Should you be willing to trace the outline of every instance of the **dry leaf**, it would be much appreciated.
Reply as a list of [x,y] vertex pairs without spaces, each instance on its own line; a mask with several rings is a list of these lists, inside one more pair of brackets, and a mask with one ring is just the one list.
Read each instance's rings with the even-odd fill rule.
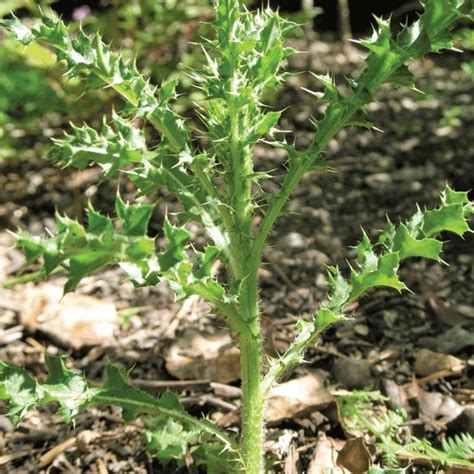
[[419,392],[418,398],[420,406],[420,412],[431,420],[433,424],[436,424],[443,427],[456,418],[462,413],[463,407],[451,397],[438,392],[428,392],[420,389]]
[[266,417],[269,423],[276,423],[285,419],[296,417],[308,412],[321,409],[326,407],[333,401],[333,397],[329,391],[324,385],[326,378],[319,372],[314,371],[306,375],[278,385],[271,390],[268,401]]
[[86,346],[102,345],[110,342],[117,327],[117,312],[115,306],[111,303],[101,301],[95,297],[72,294],[68,294],[63,297],[63,287],[51,284],[45,284],[26,291],[25,297],[20,316],[21,323],[30,331],[39,331],[64,346],[76,349]]
[[415,380],[401,389],[405,391],[407,400],[411,401],[413,407],[413,401],[417,403],[419,414],[434,426],[443,427],[456,418],[462,413],[463,407],[450,396],[437,392],[429,392],[422,389]]
[[219,331],[213,334],[204,334],[194,329],[186,329],[166,351],[165,359],[168,372],[179,379],[206,379],[214,382],[227,383],[240,379],[240,360],[239,351],[234,345],[230,335],[227,331]]
[[362,437],[358,437],[347,440],[347,441],[342,449],[339,453],[337,459],[337,465],[348,470],[350,472],[356,474],[367,472],[372,463],[372,457]]
[[320,432],[318,435],[318,441],[312,456],[308,467],[307,474],[325,474],[330,471],[333,474],[345,474],[349,472],[342,467],[338,467],[337,464],[338,453],[342,448],[344,442],[326,437],[324,433]]
[[434,352],[428,349],[422,349],[417,353],[414,367],[415,373],[420,376],[424,376],[436,373],[442,371],[446,371],[450,373],[456,373],[462,371],[466,365],[464,361],[456,357],[451,355]]

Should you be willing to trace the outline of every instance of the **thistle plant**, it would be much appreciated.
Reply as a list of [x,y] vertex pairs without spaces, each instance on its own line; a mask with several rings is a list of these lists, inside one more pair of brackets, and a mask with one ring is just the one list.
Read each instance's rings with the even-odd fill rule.
[[[68,274],[65,292],[74,291],[82,279],[108,265],[119,265],[136,287],[152,286],[165,279],[179,299],[197,294],[228,321],[230,329],[237,334],[241,360],[242,402],[242,426],[239,440],[219,431],[209,420],[195,418],[186,413],[175,396],[168,393],[157,399],[131,386],[119,370],[110,366],[104,387],[92,386],[79,374],[65,367],[64,359],[47,358],[50,375],[44,383],[38,383],[24,371],[4,364],[0,365],[0,397],[10,400],[10,415],[17,421],[29,409],[51,401],[58,402],[63,416],[68,422],[81,410],[95,403],[121,405],[126,421],[146,414],[157,418],[162,433],[187,433],[195,445],[202,444],[208,451],[193,450],[210,472],[243,472],[250,474],[264,473],[265,402],[272,387],[296,365],[304,362],[304,354],[330,325],[348,319],[348,307],[375,287],[385,286],[401,291],[407,288],[398,275],[399,266],[406,258],[419,257],[441,262],[442,232],[462,235],[469,231],[467,219],[474,211],[466,193],[444,188],[438,208],[429,211],[418,208],[410,220],[397,224],[390,222],[373,243],[365,233],[357,247],[357,257],[347,277],[335,266],[329,268],[329,293],[312,318],[302,317],[296,321],[296,337],[285,352],[276,357],[264,353],[259,306],[258,270],[272,229],[302,177],[309,172],[323,173],[330,165],[323,155],[326,147],[342,128],[352,126],[372,127],[364,110],[381,84],[415,88],[414,79],[406,64],[431,52],[452,47],[450,31],[459,19],[472,15],[471,0],[427,0],[424,15],[393,37],[389,20],[378,19],[372,37],[358,43],[368,51],[363,71],[342,90],[329,75],[316,76],[325,91],[311,94],[326,105],[325,115],[315,123],[312,143],[305,149],[281,138],[277,128],[282,111],[270,110],[261,103],[266,90],[278,87],[285,80],[284,63],[294,51],[283,42],[296,26],[268,8],[252,14],[235,0],[215,0],[214,37],[202,42],[206,65],[189,73],[206,100],[196,108],[202,124],[197,131],[172,109],[176,94],[176,81],[166,82],[156,89],[136,68],[102,42],[101,37],[80,32],[72,36],[63,22],[50,13],[30,29],[15,18],[1,23],[24,44],[39,40],[51,46],[71,77],[81,77],[88,89],[105,86],[113,89],[126,101],[124,109],[105,120],[102,130],[75,126],[53,145],[49,157],[59,164],[80,169],[99,165],[106,179],[127,179],[136,187],[136,196],[130,204],[117,194],[113,218],[88,205],[86,224],[56,214],[56,235],[47,237],[18,233],[18,246],[24,250],[28,264],[38,260],[43,264],[37,277],[46,277],[59,270]],[[287,153],[286,173],[274,195],[265,195],[260,184],[272,175],[254,170],[254,149],[261,140]],[[181,212],[173,219],[166,217],[161,228],[167,243],[160,249],[148,230],[154,207],[149,198],[162,187],[176,196]],[[187,228],[191,221],[201,225],[210,240],[201,251],[192,246],[192,236]],[[137,118],[152,125],[162,138],[157,147],[149,148],[143,130],[136,127]],[[226,271],[215,277],[210,270],[217,260]],[[160,447],[159,438],[151,441]]]

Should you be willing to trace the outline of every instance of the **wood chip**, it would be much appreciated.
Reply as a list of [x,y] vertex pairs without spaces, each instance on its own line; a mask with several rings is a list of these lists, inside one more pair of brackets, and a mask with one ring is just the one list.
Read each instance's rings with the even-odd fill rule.
[[72,437],[67,439],[54,447],[41,456],[38,463],[37,468],[41,469],[49,465],[61,454],[70,449],[76,445],[77,437]]

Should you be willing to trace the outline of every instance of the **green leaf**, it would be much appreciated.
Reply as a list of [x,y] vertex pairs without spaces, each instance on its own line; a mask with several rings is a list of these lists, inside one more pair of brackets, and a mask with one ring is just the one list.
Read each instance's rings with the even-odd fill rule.
[[16,369],[11,367],[0,361],[0,398],[6,400],[10,400],[9,409],[9,416],[14,423],[18,423],[27,411],[35,407],[37,402],[38,396],[36,392],[36,382],[27,372],[21,369]]
[[166,216],[163,227],[164,234],[168,241],[168,244],[163,253],[159,255],[160,266],[162,271],[166,271],[174,267],[176,264],[185,260],[185,250],[191,234],[183,228],[172,226],[167,217]]
[[464,215],[464,205],[459,203],[460,204],[455,204],[447,205],[431,211],[427,211],[424,215],[423,232],[428,236],[435,235],[443,231],[449,231],[458,235],[462,235],[467,232],[469,228]]
[[163,186],[176,195],[183,208],[183,220],[192,219],[202,223],[211,238],[219,248],[224,249],[228,246],[228,239],[223,229],[221,217],[218,210],[219,203],[205,192],[194,177],[190,174],[186,163],[200,158],[196,157],[192,158],[188,155],[177,156],[165,147],[160,147],[156,154],[151,157],[149,161],[144,161],[142,165],[130,171],[129,176],[132,181],[139,189],[141,194],[147,195]]
[[19,422],[27,411],[41,405],[54,401],[59,403],[61,415],[68,424],[77,413],[88,405],[96,394],[97,390],[88,386],[84,381],[81,376],[66,368],[62,358],[55,358],[47,356],[46,361],[49,372],[49,376],[45,383],[40,385],[22,369],[15,369],[0,362],[0,398],[8,400],[10,404],[9,415],[15,423]]
[[224,443],[212,442],[209,435],[189,424],[178,422],[169,418],[160,417],[147,420],[145,435],[148,450],[162,463],[166,465],[175,460],[179,467],[185,466],[187,455],[191,456],[196,466],[206,466],[208,473],[222,474],[238,472],[238,465],[236,461],[235,454],[228,450]]
[[337,267],[329,267],[329,277],[330,289],[328,303],[322,308],[318,314],[325,309],[337,315],[343,315],[347,304],[361,297],[372,288],[382,286],[390,287],[400,291],[406,288],[405,284],[400,280],[397,274],[399,265],[402,260],[412,257],[418,257],[441,261],[442,242],[434,237],[445,230],[462,235],[470,230],[466,219],[467,211],[472,205],[468,199],[467,193],[454,191],[447,186],[441,194],[441,205],[438,209],[425,211],[418,210],[407,223],[400,223],[397,227],[389,220],[385,229],[380,235],[377,241],[377,245],[373,247],[365,232],[357,248],[357,264],[352,267],[350,280],[346,280]]
[[230,450],[235,448],[235,441],[223,433],[210,422],[204,419],[194,418],[186,412],[175,395],[168,392],[157,398],[129,384],[123,372],[112,366],[107,367],[107,377],[105,385],[92,387],[82,375],[75,371],[65,368],[64,358],[45,356],[49,374],[44,383],[39,383],[30,376],[24,370],[11,367],[0,361],[0,398],[8,401],[10,406],[9,414],[16,423],[27,411],[44,405],[53,402],[59,403],[61,415],[69,422],[81,411],[91,405],[107,404],[122,407],[125,420],[131,421],[143,414],[173,419],[188,426],[207,439],[212,439],[220,443],[223,449]]
[[66,134],[63,139],[54,139],[54,145],[48,153],[48,157],[62,165],[71,166],[83,170],[92,162],[100,166],[104,172],[105,177],[115,179],[120,171],[125,171],[129,164],[142,162],[149,154],[147,149],[143,132],[136,128],[130,123],[113,112],[111,126],[104,122],[102,129],[99,133],[88,126],[78,127],[72,125],[72,133]]
[[442,242],[431,238],[417,239],[412,236],[407,226],[402,223],[399,226],[395,234],[393,242],[393,251],[399,253],[400,258],[415,257],[420,257],[440,261],[440,256],[442,249]]
[[153,407],[160,408],[165,408],[170,411],[177,410],[180,414],[185,413],[180,404],[170,403],[170,396],[166,396],[163,400],[157,399],[151,395],[129,384],[125,375],[122,371],[113,366],[108,366],[106,382],[100,391],[98,400],[104,400],[104,403],[115,404],[122,408],[124,420],[128,422],[134,420],[144,413],[153,413]]
[[261,137],[266,135],[271,132],[278,122],[281,116],[281,112],[273,111],[265,114],[263,116],[260,120],[255,127],[255,132],[254,132],[256,136]]
[[119,264],[127,270],[134,269],[132,283],[139,285],[156,284],[159,280],[159,267],[157,257],[155,253],[155,240],[146,236],[148,225],[154,205],[131,205],[124,202],[118,194],[115,204],[121,225],[121,229],[116,231],[112,219],[99,213],[89,204],[87,218],[89,225],[87,229],[78,222],[56,214],[57,231],[56,235],[50,238],[41,238],[22,232],[18,235],[17,246],[25,251],[29,263],[43,256],[44,264],[40,277],[47,276],[59,268],[67,270],[69,274],[69,278],[65,286],[65,292],[74,291],[80,281],[102,267],[113,264]]
[[56,357],[46,356],[46,364],[48,368],[49,376],[39,391],[43,395],[43,399],[45,403],[52,401],[58,402],[60,407],[59,411],[63,418],[67,423],[71,423],[73,419],[79,412],[90,404],[93,398],[100,390],[90,387],[80,374],[66,367],[64,358]]
[[315,318],[315,330],[317,333],[321,333],[330,326],[336,322],[345,319],[342,315],[339,315],[330,310],[326,308],[323,308],[317,312]]
[[351,278],[352,289],[351,296],[351,300],[355,300],[370,289],[374,287],[383,286],[390,287],[400,291],[407,288],[405,284],[399,280],[397,273],[399,262],[399,255],[396,253],[388,253],[376,258],[376,266],[365,269],[360,273],[353,270]]
[[461,204],[464,205],[469,203],[468,192],[456,191],[452,189],[447,184],[441,195],[442,203],[445,205]]
[[6,20],[0,19],[0,25],[6,27],[22,44],[27,45],[31,43],[34,39],[34,35],[30,29],[21,23],[17,17],[13,16],[12,20]]
[[113,225],[113,221],[108,217],[95,210],[89,201],[87,211],[88,227],[90,232],[100,234],[111,234],[114,229]]
[[214,263],[219,257],[220,251],[217,247],[213,246],[206,246],[203,253],[201,251],[200,253],[196,252],[196,254],[198,261],[197,267],[194,273],[197,279],[209,277],[211,274],[212,267]]
[[117,194],[115,205],[116,212],[122,225],[123,232],[130,236],[142,236],[146,235],[153,210],[155,206],[153,205],[134,205],[124,202],[119,194]]
[[349,300],[352,289],[352,287],[349,282],[346,281],[337,267],[329,267],[329,273],[328,277],[331,288],[330,299],[328,304],[328,308],[333,309],[339,311],[343,308],[344,304]]
[[[135,63],[125,61],[120,54],[111,51],[110,47],[103,42],[98,34],[88,36],[81,28],[75,35],[71,34],[70,30],[54,12],[50,11],[47,15],[42,16],[41,22],[30,29],[25,26],[16,18],[9,20],[2,20],[0,24],[4,26],[23,44],[28,44],[34,41],[43,41],[52,46],[59,61],[65,61],[69,77],[85,77],[88,87],[95,88],[104,84],[110,86],[130,104],[138,117],[146,117],[175,151],[180,152],[188,148],[188,137],[181,117],[168,106],[168,102],[172,97],[172,88],[171,84],[165,84],[162,97],[158,100],[155,95],[155,90],[143,76],[138,72]],[[81,163],[81,158],[76,156],[77,163]]]

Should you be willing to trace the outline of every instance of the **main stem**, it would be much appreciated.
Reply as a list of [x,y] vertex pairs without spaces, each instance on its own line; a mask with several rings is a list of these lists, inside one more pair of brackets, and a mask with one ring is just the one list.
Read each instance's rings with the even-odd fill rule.
[[241,296],[241,301],[243,316],[247,322],[249,330],[240,334],[241,368],[242,392],[243,407],[242,420],[241,455],[244,465],[244,474],[260,474],[264,473],[263,453],[264,431],[264,399],[261,387],[262,377],[262,341],[258,308],[258,290],[257,271],[252,270],[243,284]]

